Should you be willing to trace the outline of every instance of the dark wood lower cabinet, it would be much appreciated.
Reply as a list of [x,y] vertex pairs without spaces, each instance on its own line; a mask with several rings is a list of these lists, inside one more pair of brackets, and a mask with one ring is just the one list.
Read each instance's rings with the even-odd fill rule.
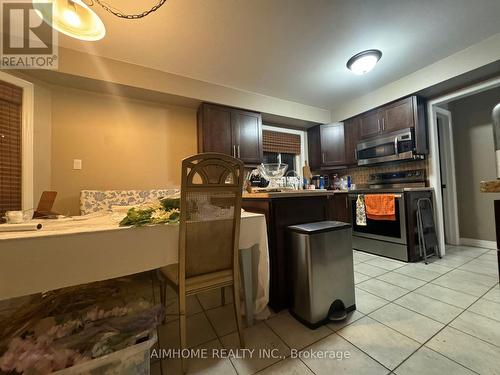
[[[270,268],[270,296],[269,305],[277,312],[290,306],[291,286],[291,276],[288,271],[290,259],[289,234],[287,226],[326,220],[333,220],[351,223],[351,209],[348,202],[348,193],[337,193],[333,194],[329,193],[321,196],[278,198],[243,198],[242,206],[246,211],[264,214],[266,218],[268,237]],[[416,203],[419,198],[432,198],[432,191],[405,192],[405,201],[408,256],[410,262],[420,261],[416,216],[417,207]],[[500,201],[495,201],[495,210],[497,222],[498,243],[500,244]]]
[[348,199],[348,193],[337,193],[332,195],[328,196],[328,210],[329,220],[338,221],[349,223],[351,223],[351,216]]
[[288,234],[287,227],[291,225],[327,220],[329,216],[328,211],[328,200],[326,195],[322,196],[281,198],[264,198],[260,199],[252,198],[244,198],[242,206],[246,211],[261,213],[266,216],[268,235],[269,254],[270,262],[270,299],[269,304],[276,312],[289,307],[291,288],[290,276],[288,272],[290,257],[290,250],[288,244]]

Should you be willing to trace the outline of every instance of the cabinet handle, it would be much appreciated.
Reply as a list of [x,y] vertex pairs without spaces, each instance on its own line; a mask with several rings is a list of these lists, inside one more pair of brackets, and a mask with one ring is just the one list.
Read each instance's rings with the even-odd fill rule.
[[386,117],[382,118],[382,131],[385,131],[385,118]]
[[232,156],[236,158],[236,145],[233,145],[233,155]]
[[323,151],[322,156],[322,163],[325,163],[325,154]]
[[380,121],[379,117],[377,120],[378,132],[382,131],[381,130]]
[[238,144],[237,149],[238,158],[240,158],[240,144],[239,146]]

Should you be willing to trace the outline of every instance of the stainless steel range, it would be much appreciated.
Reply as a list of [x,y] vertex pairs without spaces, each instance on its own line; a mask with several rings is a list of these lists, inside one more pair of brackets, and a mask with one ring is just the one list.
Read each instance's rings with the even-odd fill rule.
[[[372,174],[369,178],[369,188],[352,191],[349,195],[349,202],[351,213],[353,233],[353,248],[375,254],[404,261],[419,261],[419,254],[416,233],[416,200],[423,197],[432,198],[432,188],[425,187],[426,183],[425,170],[412,170],[410,171]],[[359,195],[376,194],[390,193],[395,195],[395,220],[375,220],[367,219],[367,226],[356,225],[356,202]]]

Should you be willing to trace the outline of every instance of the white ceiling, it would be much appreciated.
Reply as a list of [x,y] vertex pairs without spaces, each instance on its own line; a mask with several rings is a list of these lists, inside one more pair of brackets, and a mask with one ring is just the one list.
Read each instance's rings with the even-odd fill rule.
[[[373,90],[500,32],[500,0],[230,0],[169,0],[160,10],[141,20],[124,20],[113,17],[96,5],[94,7],[107,27],[107,36],[99,42],[82,42],[60,35],[60,42],[62,46],[230,87],[241,89],[324,108],[329,108]],[[362,50],[372,48],[382,49],[383,57],[373,71],[364,76],[356,76],[346,69],[345,64],[350,56]],[[157,0],[107,0],[110,4],[130,13],[155,4]]]

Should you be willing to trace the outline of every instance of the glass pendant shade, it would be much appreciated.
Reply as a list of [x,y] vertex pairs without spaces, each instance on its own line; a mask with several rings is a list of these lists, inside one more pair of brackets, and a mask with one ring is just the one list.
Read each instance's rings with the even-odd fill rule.
[[43,3],[47,4],[47,0],[32,0],[34,9],[38,11],[43,20],[56,30],[71,37],[87,41],[96,41],[101,39],[106,35],[106,30],[102,21],[96,13],[87,5],[81,0],[52,0],[51,3],[53,4],[52,15],[48,14],[47,7],[40,5]]

